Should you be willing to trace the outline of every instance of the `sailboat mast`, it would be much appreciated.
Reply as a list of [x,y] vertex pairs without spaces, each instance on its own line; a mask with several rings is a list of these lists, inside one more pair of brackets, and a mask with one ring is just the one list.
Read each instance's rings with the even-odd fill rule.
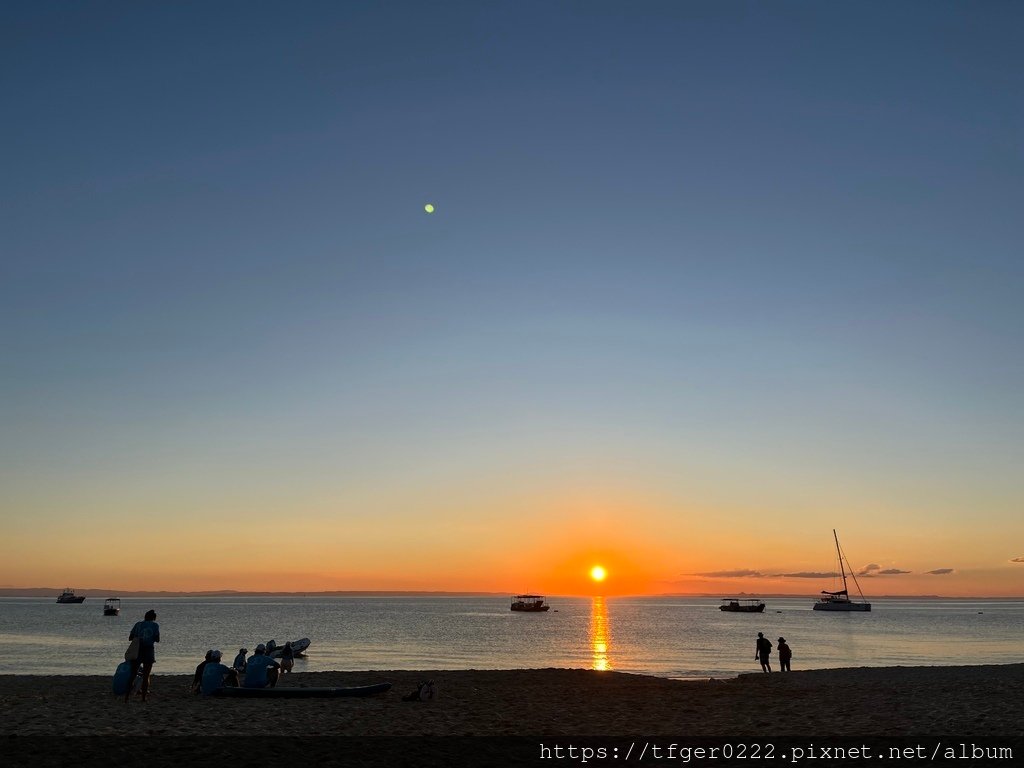
[[837,552],[837,558],[839,562],[844,588],[844,592],[848,593],[847,581],[843,564],[843,559],[838,540],[836,529],[833,529],[833,531]]

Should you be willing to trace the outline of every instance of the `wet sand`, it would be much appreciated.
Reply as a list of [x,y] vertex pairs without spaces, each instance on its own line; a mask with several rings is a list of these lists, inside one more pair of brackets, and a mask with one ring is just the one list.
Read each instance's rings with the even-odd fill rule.
[[[52,752],[98,742],[107,744],[108,765],[130,760],[131,739],[148,738],[179,751],[173,762],[182,765],[192,744],[200,758],[207,750],[209,737],[242,746],[241,735],[256,729],[294,743],[319,737],[404,738],[410,743],[429,737],[473,737],[451,742],[460,755],[476,740],[494,737],[529,737],[531,756],[540,742],[554,743],[554,737],[582,739],[659,739],[665,743],[776,741],[780,742],[870,739],[900,743],[915,739],[999,745],[1018,743],[1024,718],[1024,664],[995,666],[859,668],[742,675],[736,679],[681,681],[623,673],[557,669],[501,671],[385,671],[300,673],[283,678],[282,686],[349,686],[391,681],[392,691],[364,699],[241,700],[197,697],[187,692],[191,677],[155,675],[150,701],[125,704],[111,694],[110,678],[91,676],[0,676],[0,743],[21,752],[44,745]],[[402,702],[401,697],[427,678],[434,679],[439,697],[433,702]],[[376,765],[371,754],[335,764]],[[256,755],[247,764],[263,764]]]

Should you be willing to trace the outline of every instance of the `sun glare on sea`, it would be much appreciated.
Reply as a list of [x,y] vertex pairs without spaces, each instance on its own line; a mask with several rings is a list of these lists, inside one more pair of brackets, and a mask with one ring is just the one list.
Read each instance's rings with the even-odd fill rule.
[[601,565],[596,565],[591,568],[590,572],[590,576],[592,580],[599,582],[603,581],[607,575],[607,571]]

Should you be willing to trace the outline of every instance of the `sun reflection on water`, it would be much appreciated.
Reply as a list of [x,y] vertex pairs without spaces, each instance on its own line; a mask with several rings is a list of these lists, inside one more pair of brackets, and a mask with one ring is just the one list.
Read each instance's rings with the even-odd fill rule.
[[607,606],[604,597],[593,597],[590,626],[590,643],[593,657],[592,668],[599,671],[611,670],[613,666],[609,654],[609,648],[610,644]]

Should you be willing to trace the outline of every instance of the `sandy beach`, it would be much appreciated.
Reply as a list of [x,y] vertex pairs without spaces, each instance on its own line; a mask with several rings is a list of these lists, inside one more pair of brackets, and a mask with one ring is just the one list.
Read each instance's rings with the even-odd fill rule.
[[[914,742],[1016,746],[1024,719],[1024,668],[1023,664],[992,666],[859,668],[742,675],[735,679],[680,681],[623,673],[557,669],[498,671],[374,671],[295,674],[281,683],[288,686],[349,686],[387,681],[394,684],[390,692],[365,699],[235,700],[196,697],[188,693],[188,676],[155,676],[150,702],[124,704],[110,693],[110,679],[92,676],[0,676],[0,740],[15,758],[35,755],[25,764],[57,763],[62,749],[109,764],[131,761],[136,739],[146,737],[179,762],[194,748],[199,759],[208,753],[210,737],[222,741],[254,730],[283,738],[295,749],[306,749],[320,737],[412,742],[431,737],[453,737],[449,747],[472,764],[501,764],[492,753],[482,752],[477,763],[472,758],[473,742],[512,737],[510,743],[531,742],[521,756],[541,763],[538,744],[633,739],[655,739],[662,743],[767,742],[785,743],[871,740],[877,744]],[[427,677],[435,681],[439,698],[432,702],[403,702],[400,698]],[[362,751],[336,764],[395,764]],[[231,754],[243,752],[244,739],[235,739]],[[250,754],[250,764],[261,764],[261,755]]]

